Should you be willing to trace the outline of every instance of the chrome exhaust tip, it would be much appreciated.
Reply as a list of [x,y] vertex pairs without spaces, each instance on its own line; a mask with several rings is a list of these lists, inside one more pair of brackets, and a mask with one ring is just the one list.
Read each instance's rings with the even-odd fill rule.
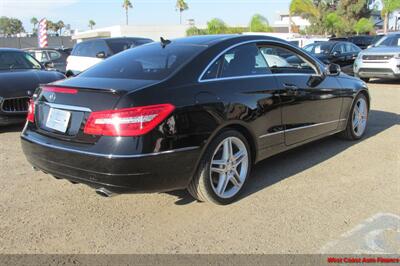
[[114,193],[110,191],[105,188],[98,188],[97,190],[96,188],[96,193],[101,196],[104,197],[111,197],[116,195]]

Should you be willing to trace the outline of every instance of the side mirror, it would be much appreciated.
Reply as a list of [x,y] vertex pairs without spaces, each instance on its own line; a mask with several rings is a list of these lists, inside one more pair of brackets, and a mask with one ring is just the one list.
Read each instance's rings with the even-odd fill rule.
[[102,51],[100,53],[99,51],[96,55],[96,57],[102,59],[106,58],[106,53]]
[[341,54],[341,52],[339,51],[335,51],[335,53],[334,51],[332,55],[335,57],[339,57]]
[[45,69],[49,70],[53,70],[54,68],[54,63],[50,61],[49,62],[45,62],[44,65]]
[[68,70],[65,74],[65,76],[68,78],[73,77],[76,75],[72,72],[74,71]]
[[337,76],[341,73],[341,69],[339,65],[335,64],[329,64],[327,68],[327,75],[333,76]]

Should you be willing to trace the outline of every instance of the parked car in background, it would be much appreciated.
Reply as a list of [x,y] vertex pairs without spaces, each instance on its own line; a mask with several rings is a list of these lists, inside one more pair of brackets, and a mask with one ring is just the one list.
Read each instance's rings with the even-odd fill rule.
[[358,47],[362,49],[366,49],[372,46],[376,43],[385,35],[381,34],[378,34],[380,35],[359,35],[347,37],[337,37],[331,38],[328,40],[333,41],[347,41],[352,43],[358,46]]
[[0,125],[5,125],[19,123],[25,121],[28,108],[28,104],[30,99],[40,84],[44,84],[66,78],[62,73],[55,71],[47,71],[43,65],[39,63],[36,59],[26,52],[16,49],[0,48]]
[[[35,167],[58,178],[95,187],[97,194],[110,197],[113,193],[152,192],[167,191],[187,188],[196,199],[221,204],[228,204],[239,196],[249,178],[253,164],[273,155],[330,135],[338,133],[350,140],[357,140],[362,138],[366,130],[369,110],[369,95],[367,85],[358,79],[340,73],[340,67],[335,64],[327,66],[308,53],[282,40],[272,37],[240,35],[214,35],[191,37],[145,45],[116,55],[74,77],[43,86],[38,90],[21,137],[23,150],[29,162]],[[300,64],[281,64],[287,60],[282,57],[278,60],[281,54],[299,58]]]
[[400,78],[400,33],[392,33],[387,35],[380,40],[372,47],[361,52],[358,56],[354,64],[354,71],[355,75],[368,82],[370,78]]
[[326,42],[321,42],[308,45],[303,49],[312,54],[326,64],[334,63],[339,65],[344,73],[351,75],[353,75],[353,64],[359,53],[360,53],[361,49],[352,43],[348,42],[338,41],[330,41]]
[[47,65],[49,69],[54,69],[64,73],[66,72],[67,59],[70,54],[72,50],[72,48],[29,48],[24,50],[33,56],[40,62]]
[[152,42],[152,39],[143,38],[125,37],[120,38],[105,38],[90,40],[79,43],[75,45],[70,55],[67,59],[67,67],[68,75],[72,74],[75,75],[83,71],[109,57],[125,50],[145,44]]
[[286,40],[293,45],[298,46],[296,47],[302,48],[306,46],[307,45],[314,43],[329,41],[328,40],[327,38],[292,38]]

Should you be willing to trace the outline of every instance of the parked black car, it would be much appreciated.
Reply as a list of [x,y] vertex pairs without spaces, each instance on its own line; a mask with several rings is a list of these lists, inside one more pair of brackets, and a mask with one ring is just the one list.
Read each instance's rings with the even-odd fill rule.
[[64,73],[66,72],[67,59],[70,54],[72,50],[72,48],[31,48],[27,49],[23,49],[37,59],[40,62],[45,65],[50,69],[54,69]]
[[373,45],[381,39],[384,35],[385,34],[381,34],[377,35],[360,35],[345,37],[337,37],[331,38],[328,40],[333,41],[345,41],[350,42],[356,45],[363,50],[368,48]]
[[28,103],[34,92],[38,88],[40,84],[44,84],[65,78],[64,75],[56,71],[47,71],[37,60],[27,53],[16,49],[0,48],[0,125],[6,125],[25,121],[28,109]]
[[322,42],[310,44],[302,48],[322,61],[323,63],[328,64],[334,63],[339,65],[342,69],[343,72],[350,75],[354,75],[353,68],[354,62],[361,50],[360,48],[353,44],[349,42],[335,41],[330,41],[326,42]]
[[[166,191],[187,188],[192,195],[199,200],[227,204],[236,198],[248,179],[252,165],[270,156],[306,143],[337,133],[349,139],[361,139],[366,129],[369,107],[369,96],[366,84],[360,80],[340,73],[340,68],[336,65],[326,66],[309,54],[279,39],[261,36],[218,35],[192,37],[150,44],[125,51],[110,58],[75,77],[41,87],[30,110],[27,123],[21,137],[23,150],[29,162],[35,167],[55,176],[94,187],[99,194],[109,196],[115,193]],[[302,60],[301,64],[292,65],[279,56],[280,52],[290,53]]]

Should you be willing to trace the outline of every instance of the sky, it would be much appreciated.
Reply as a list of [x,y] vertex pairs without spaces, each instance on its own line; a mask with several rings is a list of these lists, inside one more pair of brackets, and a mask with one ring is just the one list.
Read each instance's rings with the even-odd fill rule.
[[[123,0],[0,0],[0,16],[5,16],[18,18],[22,21],[26,30],[30,31],[32,27],[29,21],[33,16],[39,19],[45,17],[53,21],[63,20],[65,24],[70,24],[72,29],[87,30],[90,18],[96,22],[96,27],[103,27],[125,23],[125,10],[121,7]],[[212,18],[219,18],[223,20],[231,26],[240,26],[247,25],[252,15],[258,13],[268,18],[271,25],[277,19],[279,12],[287,12],[290,0],[186,0],[189,6],[189,10],[183,13],[183,19],[195,19],[196,25],[203,25]],[[176,0],[130,0],[133,4],[134,8],[129,10],[129,21],[131,25],[156,25],[158,24],[169,25],[179,24],[179,13],[175,9]]]

